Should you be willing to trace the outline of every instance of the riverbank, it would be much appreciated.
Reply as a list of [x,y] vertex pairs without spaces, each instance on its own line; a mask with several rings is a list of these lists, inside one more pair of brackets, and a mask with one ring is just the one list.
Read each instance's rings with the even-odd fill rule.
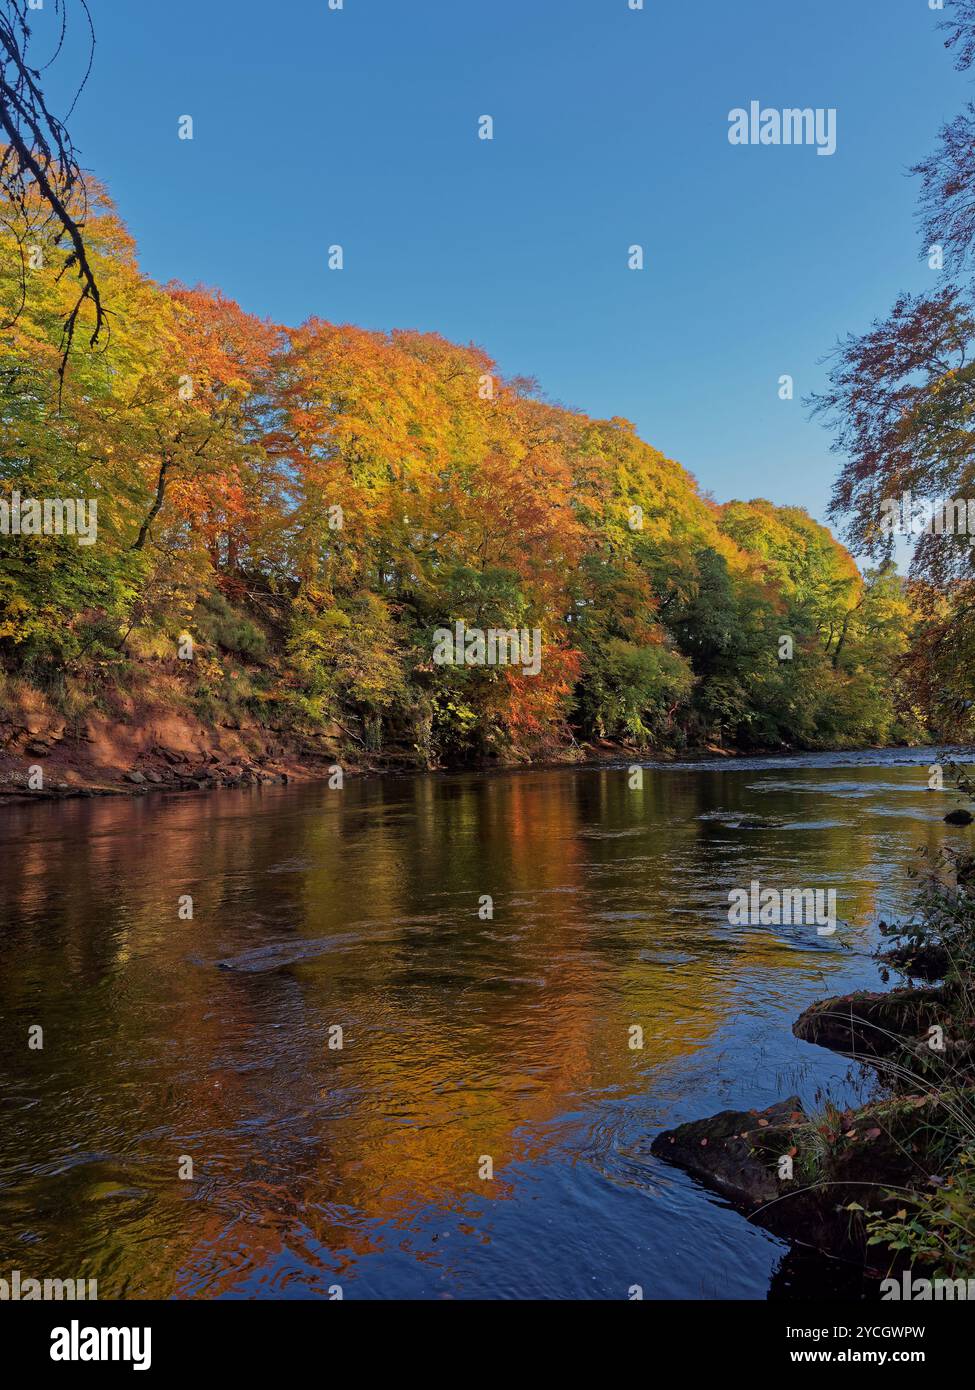
[[907,927],[892,931],[899,944],[877,955],[885,969],[898,971],[912,983],[888,992],[859,991],[814,1002],[794,1021],[794,1036],[876,1069],[880,1093],[862,1106],[840,1110],[828,1104],[818,1113],[808,1113],[797,1095],[759,1111],[726,1111],[661,1132],[650,1151],[726,1197],[756,1224],[777,1235],[862,1266],[864,1274],[878,1279],[910,1269],[951,1278],[975,1275],[975,1204],[971,1176],[975,1153],[975,976],[972,969],[975,911],[969,887],[975,877],[975,856],[952,850],[918,897],[920,915]]
[[0,714],[0,798],[7,801],[29,798],[56,799],[90,796],[142,795],[154,789],[188,791],[308,780],[326,775],[330,752],[324,748],[315,753],[258,726],[207,726],[161,707],[130,723],[97,713],[72,726],[66,721],[24,712]]
[[191,791],[328,779],[338,765],[345,776],[473,770],[486,772],[518,768],[653,762],[665,765],[819,753],[882,751],[877,749],[819,750],[782,746],[774,748],[725,747],[709,742],[690,748],[650,747],[609,739],[573,743],[534,759],[488,760],[429,767],[407,749],[369,750],[349,731],[335,722],[313,735],[241,719],[204,722],[166,702],[135,701],[114,713],[90,712],[80,719],[68,719],[39,698],[12,702],[0,711],[0,803],[33,798],[56,800],[76,797],[142,795],[154,790]]
[[[731,763],[772,757],[799,758],[809,749],[728,749],[709,744],[695,749],[641,748],[607,740],[592,744],[574,744],[559,757],[479,764],[469,762],[428,767],[395,752],[373,753],[359,749],[351,755],[340,745],[300,746],[281,736],[279,731],[231,726],[215,730],[168,717],[163,724],[151,723],[135,728],[102,722],[79,736],[45,728],[24,728],[3,747],[4,725],[0,717],[0,803],[28,799],[64,800],[77,797],[142,795],[154,790],[191,791],[327,780],[340,768],[343,776],[371,776],[475,771],[482,774],[532,768],[593,767],[631,762],[646,766],[699,765],[719,760]],[[867,748],[842,750],[815,750],[824,755],[880,752],[888,750]]]

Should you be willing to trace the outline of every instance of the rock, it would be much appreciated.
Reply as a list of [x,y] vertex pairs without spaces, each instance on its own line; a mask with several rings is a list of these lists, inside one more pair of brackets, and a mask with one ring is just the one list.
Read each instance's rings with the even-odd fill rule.
[[971,825],[975,819],[970,811],[963,809],[957,809],[948,813],[944,818],[945,823],[952,825],[963,826]]
[[[651,1153],[688,1172],[744,1209],[757,1224],[785,1238],[800,1240],[835,1256],[864,1258],[868,1250],[862,1210],[893,1211],[904,1199],[904,1190],[914,1185],[925,1191],[928,1174],[937,1172],[943,1156],[938,1151],[939,1138],[957,1106],[970,1104],[972,1093],[929,1094],[876,1102],[852,1113],[829,1112],[815,1119],[805,1116],[797,1096],[761,1112],[727,1112],[659,1134],[652,1142]],[[792,1158],[791,1177],[779,1177],[783,1159]],[[892,1256],[885,1250],[881,1256],[885,1266]]]
[[684,1124],[658,1135],[651,1144],[651,1153],[677,1165],[740,1205],[752,1209],[781,1195],[782,1185],[768,1166],[753,1150],[752,1140],[759,1140],[763,1149],[769,1143],[780,1153],[787,1153],[792,1146],[791,1129],[794,1120],[804,1123],[806,1119],[799,1096],[794,1096],[761,1112],[727,1110],[709,1118]]
[[936,981],[944,978],[950,965],[950,958],[947,951],[939,944],[904,944],[880,955],[879,959],[883,964],[888,965],[907,975],[928,981]]
[[125,773],[125,779],[131,783],[138,785],[144,784],[146,779],[143,773],[137,770],[133,770]]
[[163,780],[160,774],[154,770],[150,770],[145,775],[148,782],[155,784],[160,784]]
[[908,1046],[932,1025],[945,1020],[948,1012],[944,989],[905,989],[882,993],[863,991],[819,1001],[803,1012],[792,1027],[793,1034],[802,1040],[846,1054],[860,1054],[877,1057],[888,1056]]
[[306,961],[359,942],[362,938],[356,934],[345,933],[330,938],[276,943],[248,950],[236,956],[216,962],[217,968],[242,973],[266,973]]

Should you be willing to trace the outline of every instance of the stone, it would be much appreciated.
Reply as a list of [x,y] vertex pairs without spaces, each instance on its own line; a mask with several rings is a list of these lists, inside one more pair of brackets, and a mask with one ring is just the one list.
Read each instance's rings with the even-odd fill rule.
[[886,993],[863,991],[819,1001],[803,1012],[792,1027],[793,1034],[802,1040],[846,1054],[860,1054],[874,1057],[889,1056],[912,1044],[917,1037],[931,1026],[942,1021],[948,1012],[945,993],[942,988],[896,990]]

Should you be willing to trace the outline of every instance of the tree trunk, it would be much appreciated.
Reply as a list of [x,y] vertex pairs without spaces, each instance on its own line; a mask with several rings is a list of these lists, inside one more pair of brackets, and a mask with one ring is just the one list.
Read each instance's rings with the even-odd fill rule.
[[156,494],[151,508],[140,529],[138,537],[131,548],[136,551],[141,551],[145,545],[151,525],[161,509],[164,500],[167,482],[167,478],[172,462],[170,458],[165,458],[162,462],[157,483]]

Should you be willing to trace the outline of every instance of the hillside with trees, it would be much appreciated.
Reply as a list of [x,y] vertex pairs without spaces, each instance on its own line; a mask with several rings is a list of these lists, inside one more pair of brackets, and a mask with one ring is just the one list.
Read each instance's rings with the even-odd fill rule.
[[[621,419],[601,420],[547,401],[532,381],[504,379],[485,351],[417,331],[372,332],[311,319],[294,329],[258,319],[216,290],[157,284],[140,271],[135,247],[104,188],[86,183],[85,244],[101,307],[79,299],[39,194],[5,201],[0,270],[0,480],[4,497],[97,501],[97,535],[0,534],[0,664],[9,748],[27,726],[10,711],[38,708],[68,720],[94,709],[125,723],[169,707],[204,725],[267,728],[307,748],[419,766],[560,756],[601,739],[654,749],[846,746],[926,737],[926,712],[896,677],[915,622],[903,585],[889,563],[862,575],[846,550],[805,512],[759,500],[718,505]],[[432,658],[435,631],[461,623],[477,629],[539,630],[544,655],[536,675],[515,666],[439,666]],[[65,356],[65,322],[78,310]]]

